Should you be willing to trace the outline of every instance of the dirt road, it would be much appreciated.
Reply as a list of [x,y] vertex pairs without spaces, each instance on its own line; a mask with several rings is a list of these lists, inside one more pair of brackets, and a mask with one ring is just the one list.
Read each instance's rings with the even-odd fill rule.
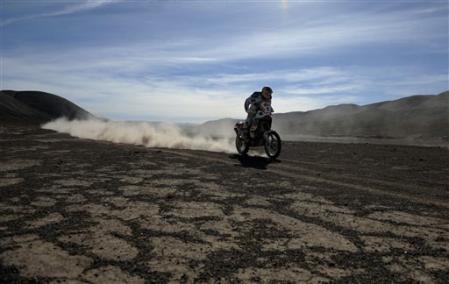
[[365,144],[286,143],[279,161],[271,162],[261,156],[244,158],[230,154],[168,149],[155,149],[72,138],[67,135],[31,128],[4,128],[0,129],[0,245],[1,279],[8,282],[34,281],[83,283],[204,282],[216,281],[227,282],[279,281],[294,282],[411,282],[415,281],[447,283],[449,278],[449,149]]

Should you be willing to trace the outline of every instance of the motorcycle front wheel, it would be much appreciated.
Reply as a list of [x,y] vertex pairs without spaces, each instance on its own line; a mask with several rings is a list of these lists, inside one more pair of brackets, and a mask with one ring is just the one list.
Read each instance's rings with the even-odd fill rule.
[[236,143],[236,148],[239,154],[242,155],[246,155],[249,149],[249,146],[247,142],[242,138],[238,136],[236,136],[235,145]]
[[265,151],[269,158],[274,159],[275,159],[280,155],[281,149],[281,140],[279,135],[277,132],[270,130],[272,131],[269,131],[264,135],[265,139],[264,148],[265,146]]

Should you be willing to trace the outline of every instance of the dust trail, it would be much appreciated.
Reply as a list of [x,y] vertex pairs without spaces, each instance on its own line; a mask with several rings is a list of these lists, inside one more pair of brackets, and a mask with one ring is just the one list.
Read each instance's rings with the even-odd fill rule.
[[232,137],[226,137],[214,138],[209,136],[198,134],[191,134],[174,124],[166,123],[132,122],[105,121],[99,119],[77,120],[68,121],[65,117],[43,124],[42,128],[69,134],[76,137],[98,140],[103,140],[118,143],[123,143],[139,145],[143,145],[149,147],[159,147],[185,149],[203,150],[219,152],[226,152],[231,153],[236,152],[232,142]]

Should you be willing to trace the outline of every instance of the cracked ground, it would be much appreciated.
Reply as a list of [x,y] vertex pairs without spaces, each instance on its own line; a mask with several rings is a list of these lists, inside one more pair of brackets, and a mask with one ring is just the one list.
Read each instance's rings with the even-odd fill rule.
[[30,127],[11,127],[0,127],[0,273],[2,282],[65,283],[268,282],[361,282],[365,283],[402,282],[449,283],[449,151],[445,148],[358,144],[306,143],[286,143],[278,161],[271,162],[262,157],[252,156],[244,158],[231,154],[186,150],[158,149],[73,138],[67,135]]

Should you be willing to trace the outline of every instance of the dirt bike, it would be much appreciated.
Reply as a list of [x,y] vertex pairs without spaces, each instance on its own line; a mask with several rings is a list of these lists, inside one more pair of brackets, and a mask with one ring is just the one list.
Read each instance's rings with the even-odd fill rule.
[[249,128],[244,121],[237,122],[234,127],[236,134],[236,138],[235,142],[238,153],[242,155],[246,155],[250,147],[264,146],[266,154],[269,158],[273,159],[277,158],[280,154],[281,150],[281,139],[279,135],[275,130],[271,130],[272,120],[271,112],[264,112],[260,111],[256,113],[255,118],[257,122],[257,127],[252,138],[250,134]]

